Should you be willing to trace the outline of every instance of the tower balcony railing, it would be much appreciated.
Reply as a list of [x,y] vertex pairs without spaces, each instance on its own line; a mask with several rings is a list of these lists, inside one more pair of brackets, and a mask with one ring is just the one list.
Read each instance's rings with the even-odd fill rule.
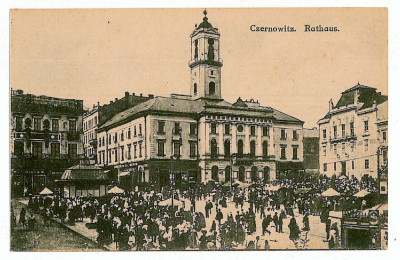
[[189,65],[196,62],[208,61],[212,62],[212,61],[216,62],[223,63],[223,59],[219,58],[219,59],[210,60],[206,59],[194,58],[196,59],[192,59],[188,62],[188,66]]

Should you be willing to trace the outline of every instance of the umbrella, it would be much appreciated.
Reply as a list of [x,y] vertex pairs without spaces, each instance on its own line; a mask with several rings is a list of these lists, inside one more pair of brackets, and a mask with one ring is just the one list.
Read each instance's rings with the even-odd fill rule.
[[371,194],[369,192],[365,190],[362,190],[353,195],[354,196],[360,198],[364,197],[369,194]]
[[108,193],[115,194],[120,194],[124,193],[124,190],[116,186],[112,188],[108,191]]
[[338,196],[341,194],[339,193],[335,190],[332,188],[327,189],[329,190],[324,191],[321,195],[325,197],[329,197]]
[[[171,206],[172,204],[172,199],[168,199],[161,201],[159,204],[159,206]],[[173,199],[175,200],[173,200],[174,206],[178,206],[182,207],[183,206],[183,202],[178,200]]]
[[38,194],[41,195],[53,195],[53,192],[49,189],[46,187]]

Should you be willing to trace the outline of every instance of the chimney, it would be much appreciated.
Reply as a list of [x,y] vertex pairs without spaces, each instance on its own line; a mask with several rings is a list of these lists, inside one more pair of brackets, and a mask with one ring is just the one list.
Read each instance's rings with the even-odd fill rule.
[[144,94],[140,93],[140,97],[144,96],[142,95]]
[[133,96],[135,96],[135,93],[132,93]]
[[330,99],[329,104],[329,111],[330,113],[333,109],[333,101],[334,100]]
[[119,101],[118,100],[118,98],[115,98],[115,102]]
[[111,99],[110,104],[113,104],[113,101]]
[[129,96],[129,92],[127,90],[125,93],[125,97],[128,97]]

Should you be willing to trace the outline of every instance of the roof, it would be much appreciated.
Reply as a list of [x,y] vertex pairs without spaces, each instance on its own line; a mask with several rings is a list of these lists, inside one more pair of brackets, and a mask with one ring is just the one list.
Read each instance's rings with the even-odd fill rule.
[[165,97],[156,97],[137,105],[117,114],[99,128],[99,131],[110,128],[128,122],[134,118],[138,117],[145,113],[163,113],[192,114],[193,117],[198,116],[202,113],[227,115],[249,117],[270,117],[271,119],[275,119],[279,121],[288,121],[298,123],[303,123],[303,121],[275,109],[263,106],[256,107],[236,106],[222,99],[214,100],[203,99],[193,100]]
[[388,99],[388,97],[378,92],[376,92],[376,88],[369,87],[369,86],[362,85],[358,84],[344,91],[341,96],[335,107],[336,108],[344,107],[355,103],[355,99],[356,91],[358,90],[359,97],[358,98],[358,103],[363,103],[362,107],[358,109],[371,108],[373,105],[375,101],[377,105],[378,104],[382,103]]
[[107,180],[109,179],[105,171],[103,170],[99,167],[92,165],[75,165],[65,170],[61,178],[61,180]]
[[[341,93],[342,94],[335,106],[332,105],[334,109],[344,108],[350,105],[362,105],[357,107],[358,110],[362,110],[368,108],[374,107],[374,104],[379,105],[383,103],[388,101],[388,95],[383,95],[379,92],[377,92],[375,88],[363,85],[358,84],[346,90]],[[328,112],[325,116],[318,121],[318,123],[323,120],[329,118],[333,112]],[[358,95],[357,104],[355,104],[356,100],[356,95]]]

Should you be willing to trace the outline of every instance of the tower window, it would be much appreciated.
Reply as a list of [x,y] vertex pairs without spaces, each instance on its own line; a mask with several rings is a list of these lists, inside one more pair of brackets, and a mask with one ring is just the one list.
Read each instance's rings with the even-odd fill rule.
[[210,38],[209,40],[208,38],[208,45],[209,43],[208,50],[208,60],[214,60],[214,50],[213,43],[214,45],[214,40]]
[[197,94],[197,83],[194,83],[194,96],[198,95]]
[[211,95],[215,94],[215,83],[214,82],[210,82],[209,85],[209,94]]
[[195,44],[195,48],[194,59],[197,59],[198,57],[198,40],[196,39],[194,43]]

